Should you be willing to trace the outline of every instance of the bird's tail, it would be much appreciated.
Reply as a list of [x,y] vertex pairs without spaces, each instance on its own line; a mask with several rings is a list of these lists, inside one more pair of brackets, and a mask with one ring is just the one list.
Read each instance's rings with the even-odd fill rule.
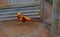
[[31,21],[40,22],[40,20],[31,18]]

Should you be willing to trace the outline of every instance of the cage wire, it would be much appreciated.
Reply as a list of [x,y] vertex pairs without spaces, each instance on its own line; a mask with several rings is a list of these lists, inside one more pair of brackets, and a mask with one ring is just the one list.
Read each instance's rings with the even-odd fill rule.
[[[46,1],[45,0],[40,0],[38,1],[39,2],[38,5],[32,5],[33,8],[34,6],[40,6],[40,9],[39,10],[41,11],[39,13],[40,15],[39,15],[40,17],[39,18],[40,18],[40,22],[44,23],[44,24],[42,24],[42,26],[37,27],[37,30],[42,30],[45,27],[48,26],[49,23],[45,21],[44,21],[44,15],[45,15],[45,7],[46,5],[45,5],[46,4]],[[18,6],[17,11],[20,11],[20,8]],[[35,34],[35,32],[32,33],[31,35],[34,33],[34,35],[37,35],[37,34]],[[26,37],[26,35],[24,35],[24,37]],[[30,6],[27,6],[27,7],[30,7]],[[51,31],[52,32],[54,29]],[[51,26],[53,26],[52,24]],[[28,35],[29,37],[30,35]],[[41,1],[41,2],[40,1]],[[26,7],[26,6],[25,6]],[[52,15],[53,15],[53,14]],[[53,18],[54,19],[54,18]],[[54,22],[54,21],[53,22]],[[31,22],[30,22],[31,23]],[[52,27],[53,28],[53,27]],[[23,35],[22,35],[23,36]],[[32,36],[31,37],[32,37]]]
[[60,2],[60,0],[53,0],[52,11],[52,18],[51,29],[51,37],[58,37],[58,28],[59,16],[59,8],[60,10],[59,6],[60,7],[58,2]]
[[45,18],[46,18],[46,0],[41,0],[41,8],[40,12],[41,10],[40,15],[40,21],[42,22],[47,26],[48,26],[49,30],[50,29],[52,28],[48,25],[52,25],[50,24],[52,23],[48,23]]
[[[60,6],[59,4],[60,0],[53,0],[52,3],[52,8],[51,13],[52,11],[51,16],[52,14],[51,18],[52,16],[52,21],[50,25],[52,26],[49,27],[51,34],[51,36],[49,37],[60,37],[58,34],[59,29],[58,31],[59,19],[60,21],[59,16],[60,12],[59,14],[60,10],[59,12]],[[43,14],[46,12],[43,10],[45,12],[43,13],[42,11],[42,18],[43,16]],[[44,10],[45,7],[43,7]],[[44,1],[45,0],[43,0],[43,1]],[[42,5],[43,5],[43,4],[42,3]],[[44,17],[45,17],[46,16],[44,16]],[[45,19],[43,19],[43,20],[44,20]]]
[[[42,2],[38,2],[41,4],[38,6],[42,7],[40,9],[40,14],[39,12],[40,18],[40,22],[45,23],[43,24],[42,25],[42,26],[37,27],[38,32],[40,29],[40,31],[45,27],[47,26],[50,30],[49,23],[45,21],[44,21],[45,9],[46,1],[44,0],[38,0]],[[20,10],[18,7],[18,12]],[[31,23],[30,21],[29,25]],[[24,36],[26,36],[25,34]],[[41,35],[40,34],[40,36],[41,36]]]

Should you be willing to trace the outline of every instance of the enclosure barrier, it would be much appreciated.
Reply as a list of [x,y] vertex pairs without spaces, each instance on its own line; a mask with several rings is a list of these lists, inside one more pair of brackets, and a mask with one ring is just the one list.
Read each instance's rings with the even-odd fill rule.
[[[35,2],[34,3],[29,3],[29,4],[4,5],[4,6],[2,5],[0,6],[0,21],[3,21],[3,20],[11,20],[11,19],[17,19],[16,15],[18,11],[21,11],[23,15],[25,15],[32,18],[41,18],[41,20],[43,20],[43,17],[45,12],[45,0],[41,0],[41,3]],[[58,12],[59,9],[57,7],[60,7],[60,6],[58,6],[58,3],[57,2],[60,2],[60,0],[53,0],[53,9],[52,9],[51,37],[57,37],[58,20],[57,19],[58,18],[58,14],[60,13]],[[40,8],[41,8],[41,9]],[[57,20],[57,21],[56,21]]]
[[8,5],[0,6],[0,21],[6,20],[17,19],[17,17],[16,16],[18,15],[16,15],[19,10],[21,13],[22,11],[22,14],[31,18],[40,18],[39,11],[40,13],[40,3],[36,2],[31,2],[33,3],[22,4],[10,5]]
[[[60,7],[60,3],[59,5],[60,0],[53,0],[52,11],[52,18],[51,29],[51,37],[58,37],[58,28],[59,18],[60,10],[59,12]],[[60,36],[59,35],[59,37],[60,37]]]

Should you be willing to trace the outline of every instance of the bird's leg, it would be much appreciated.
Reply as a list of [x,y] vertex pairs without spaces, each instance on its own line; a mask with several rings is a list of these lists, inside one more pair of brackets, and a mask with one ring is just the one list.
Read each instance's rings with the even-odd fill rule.
[[22,24],[20,23],[22,22],[18,22],[18,25]]
[[19,26],[20,22],[18,19],[18,24]]
[[20,21],[18,21],[18,25],[19,25],[23,22]]
[[27,25],[27,22],[24,22],[24,25]]

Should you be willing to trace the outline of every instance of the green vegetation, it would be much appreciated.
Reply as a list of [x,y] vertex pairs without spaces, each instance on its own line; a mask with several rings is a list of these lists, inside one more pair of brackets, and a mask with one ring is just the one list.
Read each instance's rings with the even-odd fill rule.
[[45,0],[52,4],[53,2],[53,0]]

